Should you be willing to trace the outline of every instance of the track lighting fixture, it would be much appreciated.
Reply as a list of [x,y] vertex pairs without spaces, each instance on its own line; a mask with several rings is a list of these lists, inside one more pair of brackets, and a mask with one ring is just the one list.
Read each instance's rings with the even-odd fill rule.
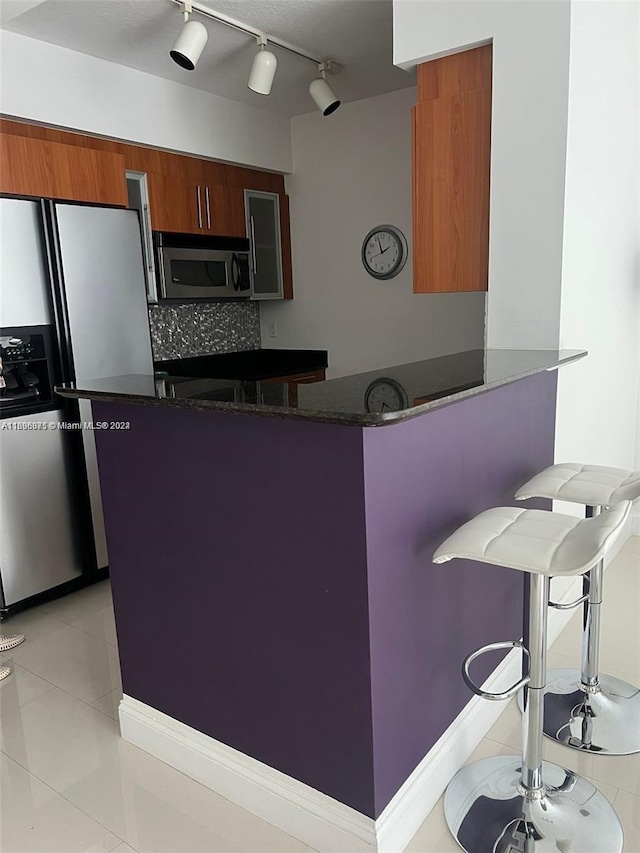
[[326,74],[336,74],[342,69],[335,61],[328,59],[323,60],[302,48],[256,29],[221,12],[216,11],[194,0],[173,0],[182,10],[185,22],[170,55],[177,64],[188,70],[194,70],[209,37],[205,26],[200,22],[189,20],[190,14],[194,12],[257,39],[259,49],[254,58],[248,82],[248,88],[257,93],[266,95],[270,94],[277,67],[277,57],[270,51],[265,48],[270,44],[308,60],[317,65],[320,75],[309,84],[309,92],[317,106],[326,117],[340,106],[340,102],[326,80]]
[[185,22],[170,54],[171,58],[180,66],[190,71],[194,70],[208,39],[208,33],[206,27],[198,21],[189,20],[189,15],[192,10],[190,3],[183,3],[183,9]]
[[309,92],[317,106],[324,116],[328,116],[337,110],[341,103],[326,80],[326,73],[329,63],[319,63],[320,76],[312,81],[309,86]]
[[264,36],[260,36],[257,40],[260,49],[254,58],[248,82],[248,88],[257,93],[265,95],[269,95],[271,91],[273,81],[277,67],[277,58],[273,53],[265,49],[268,43]]

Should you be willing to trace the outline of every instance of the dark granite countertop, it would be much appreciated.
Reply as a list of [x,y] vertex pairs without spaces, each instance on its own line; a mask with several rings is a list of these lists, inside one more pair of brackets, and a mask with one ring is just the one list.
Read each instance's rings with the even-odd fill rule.
[[546,370],[551,370],[584,357],[587,353],[581,350],[519,350],[483,349],[463,352],[305,385],[298,385],[293,401],[290,386],[284,383],[218,378],[132,375],[80,381],[55,388],[64,397],[106,401],[128,402],[145,405],[160,405],[210,411],[363,426],[381,426],[405,420]]

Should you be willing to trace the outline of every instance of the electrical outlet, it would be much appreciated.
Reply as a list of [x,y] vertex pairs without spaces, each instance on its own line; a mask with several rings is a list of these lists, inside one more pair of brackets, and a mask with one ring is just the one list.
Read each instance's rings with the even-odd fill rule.
[[268,334],[270,338],[277,338],[277,323],[274,319],[268,322]]

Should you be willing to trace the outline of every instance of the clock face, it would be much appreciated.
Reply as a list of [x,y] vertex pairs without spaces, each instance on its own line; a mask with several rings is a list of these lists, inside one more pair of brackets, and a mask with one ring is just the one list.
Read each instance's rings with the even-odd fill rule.
[[362,246],[361,255],[363,264],[368,273],[377,279],[386,279],[391,278],[398,274],[405,265],[407,257],[407,243],[401,231],[393,226],[383,225],[373,229],[366,236]]
[[408,397],[402,385],[393,379],[387,378],[380,378],[372,382],[367,389],[365,393],[365,408],[368,413],[375,413],[396,412],[408,407]]

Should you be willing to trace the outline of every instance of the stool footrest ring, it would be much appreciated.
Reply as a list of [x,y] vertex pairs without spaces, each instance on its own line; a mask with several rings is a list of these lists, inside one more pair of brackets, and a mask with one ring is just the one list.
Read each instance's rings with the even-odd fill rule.
[[463,662],[462,669],[463,678],[468,687],[477,695],[483,698],[493,701],[499,701],[508,699],[515,695],[522,687],[529,683],[530,677],[529,672],[520,680],[505,691],[495,693],[486,691],[477,685],[472,679],[468,671],[471,663],[480,656],[488,652],[503,649],[520,648],[529,660],[530,656],[528,650],[522,641],[518,640],[516,641],[504,641],[491,643],[480,648],[468,655]]
[[550,600],[548,602],[548,606],[560,610],[569,610],[574,608],[581,604],[589,599],[589,594],[585,594],[572,602],[566,603],[562,603],[554,602]]
[[587,591],[577,599],[572,602],[566,603],[561,603],[555,602],[549,599],[548,606],[552,607],[559,610],[570,610],[589,600],[590,585],[590,578],[588,573],[583,576],[583,581],[587,588]]

